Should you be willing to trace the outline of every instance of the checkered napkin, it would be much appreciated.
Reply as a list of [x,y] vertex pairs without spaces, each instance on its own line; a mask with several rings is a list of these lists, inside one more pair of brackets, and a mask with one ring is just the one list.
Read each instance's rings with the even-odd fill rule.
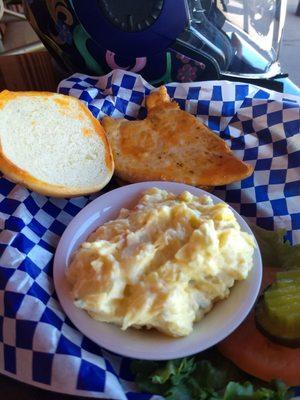
[[[140,393],[134,384],[130,369],[130,360],[113,354],[98,346],[78,332],[62,311],[54,291],[52,275],[52,261],[56,246],[65,228],[71,220],[93,197],[87,196],[69,200],[44,197],[0,177],[0,372],[28,383],[45,388],[66,393],[121,400],[153,400],[159,397]],[[215,194],[227,201],[241,214],[264,228],[273,229],[283,227],[288,230],[288,238],[294,243],[300,243],[300,98],[280,94],[246,84],[215,81],[211,82],[167,85],[168,93],[187,111],[194,114],[210,128],[225,139],[237,156],[252,164],[255,169],[253,176],[234,184],[217,188]],[[58,92],[79,97],[97,118],[107,115],[132,119],[145,115],[144,98],[153,88],[139,76],[132,73],[118,70],[99,78],[76,74],[61,82]]]

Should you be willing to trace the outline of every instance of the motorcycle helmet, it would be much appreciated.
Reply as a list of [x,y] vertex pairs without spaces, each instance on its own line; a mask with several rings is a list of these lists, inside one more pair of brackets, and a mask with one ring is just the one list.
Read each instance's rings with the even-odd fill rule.
[[278,75],[280,71],[278,56],[286,8],[286,0],[88,0],[24,0],[25,10],[29,21],[50,53],[70,72],[80,72],[93,75],[102,75],[113,69],[119,68],[139,73],[154,85],[173,81],[188,82],[192,81],[236,77],[240,79],[266,79]]

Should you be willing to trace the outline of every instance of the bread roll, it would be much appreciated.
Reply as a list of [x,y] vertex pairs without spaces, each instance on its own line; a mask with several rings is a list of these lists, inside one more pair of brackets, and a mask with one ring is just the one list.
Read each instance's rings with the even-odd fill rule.
[[67,197],[87,194],[98,191],[106,185],[112,177],[114,166],[111,150],[104,131],[97,119],[93,117],[89,110],[76,98],[59,94],[44,92],[10,92],[6,90],[0,93],[0,170],[10,179],[42,194],[59,197]]

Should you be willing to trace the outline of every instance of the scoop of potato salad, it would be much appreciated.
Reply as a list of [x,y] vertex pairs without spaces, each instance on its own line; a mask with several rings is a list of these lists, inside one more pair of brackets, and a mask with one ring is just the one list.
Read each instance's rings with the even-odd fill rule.
[[252,236],[242,231],[233,213],[225,203],[214,204],[209,196],[197,197],[186,191],[179,196],[154,187],[144,192],[138,203],[132,210],[122,209],[117,219],[108,222],[99,227],[80,247],[74,254],[66,274],[71,286],[76,306],[84,309],[96,320],[119,324],[124,330],[129,327],[142,328],[140,327],[155,328],[164,333],[175,337],[188,335],[192,331],[194,322],[199,320],[210,310],[215,302],[228,296],[235,280],[244,280],[253,266],[254,241]]

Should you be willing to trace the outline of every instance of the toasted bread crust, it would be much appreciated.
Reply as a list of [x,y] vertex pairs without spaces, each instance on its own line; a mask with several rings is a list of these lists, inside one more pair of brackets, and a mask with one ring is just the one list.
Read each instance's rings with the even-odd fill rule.
[[44,92],[12,92],[5,90],[0,93],[0,109],[5,106],[6,103],[19,97],[26,96],[30,97],[35,96],[39,96],[48,97],[55,96],[54,101],[62,108],[62,112],[65,112],[63,107],[70,103],[70,100],[76,102],[85,116],[92,121],[94,131],[95,131],[103,143],[105,155],[106,179],[102,180],[101,185],[83,188],[69,187],[58,185],[49,184],[36,178],[10,161],[8,157],[5,155],[0,141],[0,169],[9,179],[41,194],[49,196],[60,197],[73,197],[93,193],[102,189],[110,180],[113,174],[114,168],[114,162],[112,152],[106,135],[100,123],[80,101],[77,98],[61,95],[60,94],[58,99],[56,93]]
[[130,121],[123,119],[116,120],[106,116],[102,122],[111,145],[115,161],[115,174],[121,179],[132,183],[149,180],[163,180],[181,182],[200,187],[209,187],[231,183],[243,179],[252,174],[253,170],[251,166],[236,158],[224,141],[212,132],[195,117],[187,112],[181,110],[176,102],[171,102],[165,88],[161,88],[146,99],[146,103],[148,110],[148,116],[143,121]]

